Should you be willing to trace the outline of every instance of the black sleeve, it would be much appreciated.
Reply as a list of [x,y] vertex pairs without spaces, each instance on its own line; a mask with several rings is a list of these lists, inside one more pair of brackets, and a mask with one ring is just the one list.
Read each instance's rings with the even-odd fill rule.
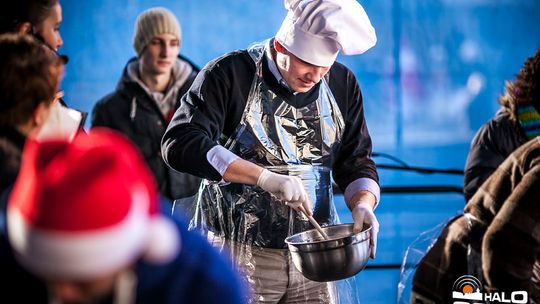
[[496,169],[518,145],[515,139],[517,137],[515,132],[508,121],[504,121],[492,119],[480,128],[472,141],[467,158],[464,173],[464,195],[467,201],[474,195],[479,188]]
[[201,69],[188,59],[182,55],[179,55],[179,59],[186,62],[187,63],[191,66],[193,70],[192,71],[185,83],[183,84],[178,93],[178,105],[180,105],[181,99],[187,92],[193,83],[197,75],[200,71],[200,70]]
[[207,160],[206,155],[209,150],[216,145],[218,140],[222,134],[229,135],[233,132],[240,120],[244,108],[255,69],[255,66],[247,54],[237,54],[233,53],[217,59],[211,62],[198,74],[189,90],[182,98],[181,104],[172,119],[162,139],[162,152],[165,162],[174,169],[212,180],[221,180],[222,176],[212,166]]
[[350,70],[342,66],[337,66],[344,70],[343,72],[335,71],[330,71],[330,86],[338,103],[342,105],[340,108],[344,117],[345,125],[345,129],[342,141],[333,166],[333,176],[335,181],[343,192],[352,181],[361,178],[369,178],[378,183],[379,180],[375,165],[371,157],[372,143],[364,116],[363,100],[360,88],[356,79]]

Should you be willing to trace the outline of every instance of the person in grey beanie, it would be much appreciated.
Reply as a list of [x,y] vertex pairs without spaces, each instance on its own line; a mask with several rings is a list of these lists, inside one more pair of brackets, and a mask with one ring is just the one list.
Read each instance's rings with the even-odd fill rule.
[[161,139],[170,120],[175,111],[179,106],[182,95],[188,90],[199,70],[193,63],[179,53],[182,40],[181,26],[174,14],[168,9],[161,7],[155,7],[142,12],[137,18],[134,31],[133,45],[138,57],[129,60],[124,69],[115,91],[99,100],[94,107],[92,113],[92,127],[108,127],[119,131],[126,135],[139,149],[144,156],[158,183],[160,193],[165,197],[171,200],[189,197],[197,192],[200,182],[199,178],[176,171],[167,166],[162,159],[160,147]]

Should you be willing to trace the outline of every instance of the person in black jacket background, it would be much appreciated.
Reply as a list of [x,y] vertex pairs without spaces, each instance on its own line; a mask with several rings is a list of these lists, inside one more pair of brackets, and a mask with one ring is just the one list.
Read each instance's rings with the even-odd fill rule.
[[505,94],[499,98],[501,108],[494,117],[479,129],[471,144],[465,168],[464,185],[464,195],[468,202],[482,184],[512,152],[529,140],[540,134],[540,49],[537,49],[535,55],[527,58],[514,81],[506,83]]
[[181,30],[179,22],[172,12],[162,7],[154,7],[143,12],[137,17],[133,43],[138,56],[129,60],[115,91],[99,100],[94,107],[92,115],[92,127],[101,126],[107,127],[120,131],[133,141],[144,156],[156,179],[161,194],[172,200],[191,196],[197,192],[200,183],[200,179],[191,175],[178,172],[168,167],[164,162],[161,155],[160,143],[166,127],[176,109],[180,106],[180,97],[188,90],[199,70],[196,66],[184,57],[179,55],[181,43]]

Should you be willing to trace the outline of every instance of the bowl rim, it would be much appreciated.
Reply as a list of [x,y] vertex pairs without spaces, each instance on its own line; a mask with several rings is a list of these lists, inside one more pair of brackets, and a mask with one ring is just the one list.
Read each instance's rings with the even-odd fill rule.
[[[309,242],[296,242],[289,240],[292,238],[300,234],[305,233],[311,231],[316,231],[315,228],[300,232],[294,234],[289,236],[285,240],[286,244],[295,246],[304,245],[320,244],[324,243],[333,242],[344,239],[348,238],[352,238],[361,235],[363,236],[361,242],[370,239],[370,232],[372,228],[372,225],[369,225],[367,228],[357,233],[352,234],[344,237],[335,238],[331,238],[327,240],[324,239],[320,240],[316,240]],[[343,223],[339,224],[335,224],[322,227],[323,230],[333,227],[338,226],[353,226],[355,223]]]

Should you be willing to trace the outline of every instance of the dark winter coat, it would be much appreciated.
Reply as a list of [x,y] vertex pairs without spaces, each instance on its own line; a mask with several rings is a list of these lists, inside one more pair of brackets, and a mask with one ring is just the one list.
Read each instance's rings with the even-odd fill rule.
[[497,112],[495,117],[490,120],[479,129],[474,138],[471,144],[466,163],[464,175],[464,195],[467,201],[471,198],[482,184],[510,154],[528,140],[525,135],[516,117],[515,110],[504,106]]
[[[115,92],[106,96],[97,102],[93,109],[92,118],[92,127],[107,127],[119,131],[128,137],[139,149],[155,177],[161,194],[172,200],[193,195],[197,192],[201,180],[194,176],[179,172],[167,166],[162,158],[160,142],[168,123],[167,118],[162,114],[153,98],[142,88],[140,84],[129,77],[127,69],[129,64],[137,59],[133,58],[129,61],[124,70]],[[192,73],[178,91],[175,109],[180,105],[180,99],[191,85],[199,69],[185,58],[179,55],[178,59],[189,63],[193,69]]]
[[[21,156],[25,141],[25,136],[13,128],[5,126],[0,126],[0,197],[7,195],[6,191],[11,188],[18,174],[21,162]],[[5,211],[6,200],[0,200],[0,214]]]

